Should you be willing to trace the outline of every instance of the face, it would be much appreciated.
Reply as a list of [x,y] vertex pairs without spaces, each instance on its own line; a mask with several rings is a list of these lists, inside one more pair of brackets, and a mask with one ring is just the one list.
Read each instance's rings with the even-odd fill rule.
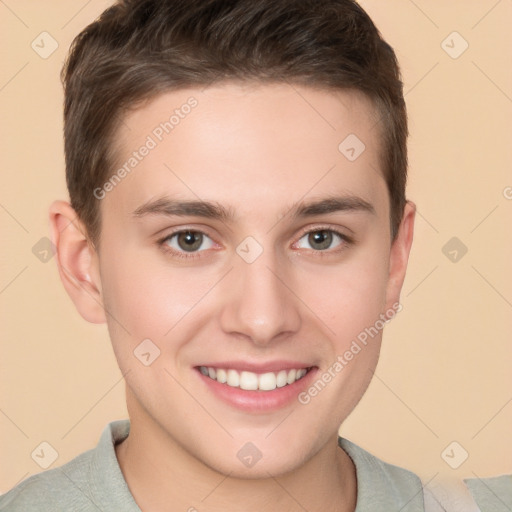
[[[389,278],[393,255],[389,227],[389,199],[379,160],[379,135],[371,102],[352,92],[331,93],[298,86],[224,84],[216,87],[176,91],[161,96],[127,115],[116,138],[117,177],[95,194],[101,197],[102,230],[97,259],[100,292],[116,357],[126,380],[131,422],[166,439],[208,466],[221,472],[250,477],[287,472],[320,452],[337,437],[337,429],[363,395],[377,362],[385,316],[397,312],[399,286]],[[262,458],[252,469],[242,463],[256,448]]]

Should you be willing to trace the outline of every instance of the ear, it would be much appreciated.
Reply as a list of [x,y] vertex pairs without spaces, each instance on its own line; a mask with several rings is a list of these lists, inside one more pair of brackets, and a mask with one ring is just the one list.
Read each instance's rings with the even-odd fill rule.
[[56,247],[56,254],[59,274],[64,287],[74,303],[78,311],[84,319],[92,323],[104,323],[106,319],[102,298],[99,265],[96,249],[87,237],[84,225],[80,222],[76,213],[69,203],[64,201],[55,201],[51,206],[49,211],[51,235],[52,241]]
[[414,203],[407,201],[397,235],[392,243],[390,255],[388,285],[387,284],[386,305],[387,310],[392,309],[392,305],[400,302],[400,294],[405,277],[409,255],[412,246],[416,208]]

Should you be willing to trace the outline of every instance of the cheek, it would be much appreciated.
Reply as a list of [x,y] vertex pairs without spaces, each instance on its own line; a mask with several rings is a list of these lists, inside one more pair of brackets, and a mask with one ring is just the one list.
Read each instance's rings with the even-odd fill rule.
[[178,340],[172,335],[182,330],[185,325],[190,332],[199,324],[194,318],[201,308],[196,308],[216,283],[218,276],[213,269],[205,269],[201,271],[180,269],[166,265],[136,254],[131,258],[125,250],[123,259],[105,258],[101,264],[103,302],[107,311],[107,320],[114,348],[118,352],[130,353],[143,339],[150,339],[163,351],[172,339],[173,350],[179,350]]
[[324,323],[327,330],[326,334],[329,338],[334,339],[338,350],[367,327],[373,325],[381,313],[385,311],[388,268],[387,260],[383,258],[376,258],[374,254],[382,254],[382,248],[376,250],[354,255],[348,263],[337,266],[325,267],[317,266],[314,272],[310,271],[301,276],[297,277],[300,288],[298,294],[303,300]]
[[328,418],[319,413],[318,428],[330,422],[333,429],[340,425],[361,399],[370,381],[378,361],[384,324],[380,315],[385,312],[385,304],[387,277],[387,263],[373,258],[360,257],[355,264],[339,267],[336,271],[324,272],[317,272],[315,276],[316,287],[303,287],[304,302],[316,305],[315,313],[323,320],[323,331],[330,344],[323,366],[319,371],[318,378],[302,397],[302,403],[311,403],[320,411],[329,411]]

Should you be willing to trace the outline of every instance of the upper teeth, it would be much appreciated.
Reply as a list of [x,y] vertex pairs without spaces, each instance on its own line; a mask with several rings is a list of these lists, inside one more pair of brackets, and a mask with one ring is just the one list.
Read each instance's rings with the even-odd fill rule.
[[272,372],[261,374],[245,371],[239,372],[233,369],[225,369],[200,366],[200,372],[204,375],[233,387],[238,387],[244,390],[257,390],[268,391],[291,384],[304,376],[308,372],[305,368],[286,370],[282,370],[276,373]]

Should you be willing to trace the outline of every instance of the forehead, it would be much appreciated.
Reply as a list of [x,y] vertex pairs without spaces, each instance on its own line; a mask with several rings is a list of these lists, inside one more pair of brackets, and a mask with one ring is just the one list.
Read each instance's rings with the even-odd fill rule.
[[289,84],[271,84],[265,85],[227,83],[213,87],[184,89],[162,94],[125,115],[115,137],[115,160],[111,173],[126,170],[109,193],[107,204],[116,198],[117,208],[132,211],[145,202],[161,195],[172,195],[180,198],[213,200],[244,211],[248,214],[257,212],[264,206],[295,202],[302,197],[334,193],[356,194],[369,201],[382,203],[382,193],[386,194],[385,185],[380,168],[380,138],[377,127],[377,114],[371,101],[360,93],[345,91],[332,92]]

